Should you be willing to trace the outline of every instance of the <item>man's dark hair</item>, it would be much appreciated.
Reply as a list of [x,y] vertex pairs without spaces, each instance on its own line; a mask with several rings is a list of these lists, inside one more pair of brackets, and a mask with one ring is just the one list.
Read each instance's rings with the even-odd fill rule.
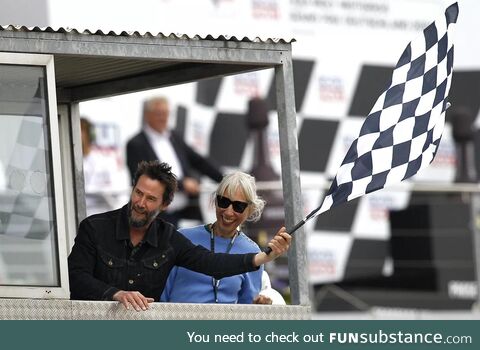
[[145,175],[151,179],[156,180],[163,184],[165,187],[165,189],[162,200],[164,205],[168,205],[172,202],[175,192],[177,188],[177,180],[175,175],[171,171],[171,166],[166,163],[155,160],[153,161],[141,161],[138,165],[134,178],[133,186],[135,187],[137,183],[140,176]]

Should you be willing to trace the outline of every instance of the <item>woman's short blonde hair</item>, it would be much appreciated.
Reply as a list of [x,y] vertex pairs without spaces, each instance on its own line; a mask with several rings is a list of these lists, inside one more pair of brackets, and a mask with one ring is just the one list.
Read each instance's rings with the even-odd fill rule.
[[259,220],[262,214],[266,202],[256,194],[256,187],[255,178],[252,176],[243,172],[237,171],[223,177],[212,197],[213,202],[214,204],[216,195],[224,195],[228,197],[233,197],[238,189],[242,191],[249,205],[247,210],[249,210],[249,214],[246,220],[254,222]]

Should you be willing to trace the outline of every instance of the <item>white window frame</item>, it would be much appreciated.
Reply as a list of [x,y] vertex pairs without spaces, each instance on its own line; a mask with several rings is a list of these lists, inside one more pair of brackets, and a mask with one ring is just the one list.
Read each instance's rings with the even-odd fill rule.
[[50,153],[52,158],[53,182],[56,221],[53,223],[56,225],[57,239],[56,252],[58,259],[59,287],[31,286],[0,286],[0,297],[15,298],[67,299],[69,299],[68,268],[67,261],[67,254],[66,229],[64,195],[62,181],[60,142],[60,136],[58,126],[56,93],[56,89],[54,67],[54,56],[43,54],[11,53],[0,52],[0,64],[40,66],[45,67],[46,72],[49,124],[50,135],[49,139]]

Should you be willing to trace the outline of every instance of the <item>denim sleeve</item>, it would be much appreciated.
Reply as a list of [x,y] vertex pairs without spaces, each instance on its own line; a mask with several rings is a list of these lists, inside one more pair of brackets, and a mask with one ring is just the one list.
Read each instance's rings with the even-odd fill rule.
[[68,257],[69,277],[71,297],[72,300],[112,300],[113,295],[120,290],[94,277],[94,273],[97,257],[97,249],[94,238],[95,231],[88,218],[81,222],[78,231],[72,251]]

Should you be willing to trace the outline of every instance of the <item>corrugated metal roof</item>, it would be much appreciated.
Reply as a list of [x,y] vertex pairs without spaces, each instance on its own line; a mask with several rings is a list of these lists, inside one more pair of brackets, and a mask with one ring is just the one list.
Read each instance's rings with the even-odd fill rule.
[[77,101],[190,82],[203,79],[242,73],[269,68],[283,63],[290,58],[291,44],[284,39],[236,37],[205,35],[170,34],[145,32],[79,30],[71,28],[33,27],[10,25],[0,26],[0,51],[5,52],[36,54],[50,54],[54,56],[56,86],[62,101]]
[[153,37],[165,39],[190,40],[201,40],[224,41],[242,42],[263,43],[282,43],[282,44],[295,42],[294,38],[287,39],[279,38],[259,38],[261,37],[250,38],[246,36],[242,37],[223,35],[219,35],[217,36],[209,34],[204,35],[196,34],[192,35],[175,33],[166,34],[161,32],[154,34],[148,31],[144,32],[134,31],[120,31],[120,32],[112,30],[108,31],[102,30],[78,29],[66,27],[53,28],[49,26],[47,27],[28,27],[20,25],[0,25],[0,30],[6,31],[27,32],[39,32],[62,33],[67,33],[87,35],[114,36],[143,37]]

